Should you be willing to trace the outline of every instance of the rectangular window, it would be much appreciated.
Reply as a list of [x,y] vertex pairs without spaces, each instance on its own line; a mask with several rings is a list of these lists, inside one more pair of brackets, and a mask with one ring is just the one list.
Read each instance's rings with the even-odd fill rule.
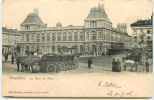
[[86,35],[86,39],[89,40],[90,39],[89,34],[87,31]]
[[25,26],[26,31],[27,30],[30,30],[30,26],[26,25],[28,26]]
[[55,38],[55,33],[52,33],[52,41],[53,41],[57,40]]
[[29,34],[26,34],[26,41],[29,42]]
[[96,40],[97,38],[95,32],[92,36],[92,40]]
[[52,52],[55,52],[55,46],[52,46]]
[[58,33],[57,36],[57,40],[60,41],[61,41],[61,33]]
[[83,41],[84,41],[84,33],[80,32],[80,40]]
[[47,41],[50,41],[50,33],[47,33]]
[[37,42],[40,42],[40,34],[37,34]]
[[74,40],[77,41],[78,41],[78,33],[76,31],[74,34]]
[[45,37],[43,33],[42,35],[42,42],[46,41],[45,40]]
[[92,28],[96,28],[96,21],[92,21],[91,20],[90,25]]
[[63,37],[63,41],[66,41],[67,39],[67,34],[68,33],[64,32]]
[[34,34],[32,34],[31,39],[31,41],[35,41],[34,38]]
[[98,39],[101,40],[102,36],[101,32],[98,32]]
[[68,37],[69,41],[72,41],[72,34],[73,33],[69,32],[69,36]]

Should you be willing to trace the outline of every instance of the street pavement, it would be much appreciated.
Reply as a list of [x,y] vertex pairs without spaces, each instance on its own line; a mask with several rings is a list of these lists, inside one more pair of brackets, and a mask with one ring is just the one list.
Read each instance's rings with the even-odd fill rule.
[[[119,58],[121,61],[120,57],[121,58],[125,55],[113,55],[111,56],[100,56],[93,58],[93,62],[92,67],[90,70],[88,67],[87,60],[88,62],[88,57],[81,57],[79,60],[80,64],[79,62],[79,68],[78,68],[74,70],[70,70],[65,72],[76,73],[90,73],[95,72],[99,73],[100,71],[100,73],[105,72],[111,72],[112,70],[112,58]],[[9,62],[5,63],[3,61],[3,72],[8,73],[17,73],[17,69],[17,68],[16,64],[11,64],[10,60]],[[143,65],[139,65],[138,68],[138,72],[143,72],[144,68],[144,66]],[[150,71],[152,71],[152,64],[150,67]],[[126,72],[124,71],[123,70],[123,66],[122,68],[122,72]],[[127,71],[129,72],[129,68],[130,69],[129,67]],[[24,73],[22,72],[18,72],[19,73]],[[25,73],[29,73],[31,72],[27,72]]]

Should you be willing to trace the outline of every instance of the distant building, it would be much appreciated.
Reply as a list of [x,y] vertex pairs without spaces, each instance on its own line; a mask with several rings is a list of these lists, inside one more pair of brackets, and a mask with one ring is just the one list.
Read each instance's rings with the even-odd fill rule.
[[127,33],[127,25],[123,23],[121,23],[117,25],[117,30],[122,32]]
[[2,30],[2,40],[3,38],[2,43],[2,52],[3,54],[8,53],[9,54],[13,53],[14,49],[17,45],[17,43],[19,43],[21,39],[21,35],[18,31],[17,29],[9,29],[5,27],[3,27]]
[[153,33],[152,28],[153,30],[152,21],[153,21],[152,18],[153,18],[151,15],[151,18],[146,20],[139,20],[131,24],[131,27],[135,34],[135,38],[137,43],[140,44],[147,49],[151,50],[152,52],[152,33],[153,35],[152,31]]
[[20,32],[22,35],[22,40],[19,44],[22,52],[21,51],[22,55],[25,55],[25,52],[29,51],[30,52],[35,52],[43,54],[50,53],[58,53],[62,54],[66,53],[81,54],[94,55],[96,56],[108,53],[109,52],[115,50],[119,50],[125,49],[125,45],[129,40],[130,36],[128,35],[126,31],[114,29],[113,30],[112,23],[108,17],[107,13],[105,12],[104,7],[103,5],[99,5],[90,9],[90,12],[86,18],[85,18],[83,26],[74,26],[72,25],[64,26],[59,22],[57,23],[55,27],[47,27],[47,25],[43,23],[43,22],[39,16],[38,11],[35,10],[34,12],[29,14],[26,18],[21,24],[21,28]]

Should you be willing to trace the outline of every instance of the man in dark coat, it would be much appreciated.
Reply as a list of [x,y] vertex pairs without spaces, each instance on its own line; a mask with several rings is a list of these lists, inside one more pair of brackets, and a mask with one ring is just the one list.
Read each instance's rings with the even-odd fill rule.
[[8,53],[7,53],[3,56],[5,56],[5,62],[7,62],[8,58]]
[[19,69],[20,65],[19,57],[17,57],[16,60],[17,68],[17,72],[19,72],[20,68]]
[[14,64],[14,55],[12,53],[11,60],[12,64]]
[[88,68],[91,69],[92,61],[92,59],[90,57],[88,60]]
[[115,70],[115,66],[116,62],[114,57],[112,60],[112,72],[116,71]]
[[145,63],[146,71],[147,72],[149,72],[149,63],[147,59]]
[[117,63],[116,61],[117,65],[116,72],[121,72],[121,63],[119,59],[117,59]]

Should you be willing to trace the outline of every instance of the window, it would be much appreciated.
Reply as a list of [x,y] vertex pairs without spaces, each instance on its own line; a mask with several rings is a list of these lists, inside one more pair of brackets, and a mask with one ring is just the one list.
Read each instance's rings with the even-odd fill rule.
[[72,41],[72,34],[73,33],[69,32],[69,36],[68,37],[69,41]]
[[92,40],[96,40],[96,34],[93,34],[92,39]]
[[30,26],[26,25],[28,26],[25,26],[26,31],[27,30],[30,30]]
[[58,33],[57,36],[57,40],[60,41],[61,41],[61,33]]
[[147,30],[147,33],[150,34],[150,30]]
[[33,42],[34,40],[34,34],[32,34],[31,39]]
[[80,53],[84,53],[84,46],[82,45],[80,45]]
[[52,51],[55,52],[55,46],[52,46]]
[[96,32],[92,32],[91,35],[91,40],[96,40],[97,39],[97,35]]
[[55,41],[55,33],[52,33],[52,41]]
[[26,34],[26,41],[29,42],[29,34]]
[[40,42],[40,34],[37,34],[37,42]]
[[46,35],[42,34],[42,42],[46,41],[45,40],[45,36]]
[[77,41],[78,41],[78,33],[76,31],[74,34],[74,40]]
[[88,39],[90,39],[89,34],[87,31],[86,35],[86,39],[90,40]]
[[84,41],[84,33],[80,32],[80,40],[83,41]]
[[101,39],[102,37],[102,36],[101,32],[98,32],[98,38]]
[[149,36],[147,36],[147,39],[150,40],[152,38]]
[[67,34],[68,33],[64,32],[63,37],[63,41],[66,41],[67,39]]
[[96,21],[91,21],[90,26],[93,28],[97,27],[96,26]]
[[47,33],[47,41],[50,41],[50,33]]
[[103,36],[103,40],[105,40],[105,32],[104,30]]

